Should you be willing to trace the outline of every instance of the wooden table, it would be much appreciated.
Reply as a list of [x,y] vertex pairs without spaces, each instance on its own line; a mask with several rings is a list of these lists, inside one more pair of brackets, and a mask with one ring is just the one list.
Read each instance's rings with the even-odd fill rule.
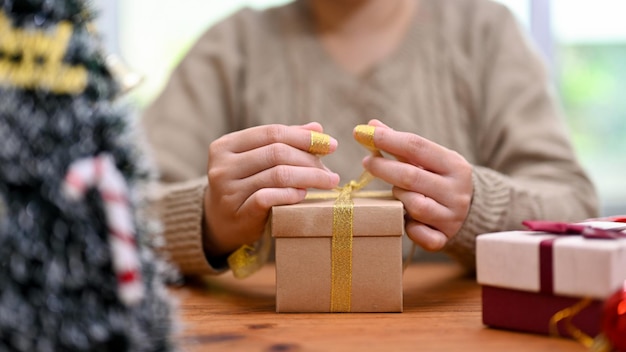
[[573,341],[559,338],[491,329],[485,327],[481,321],[481,309],[480,288],[473,278],[465,276],[460,268],[450,263],[420,263],[411,265],[404,274],[404,313],[293,314],[275,313],[275,279],[273,266],[268,266],[248,279],[238,281],[229,274],[187,283],[181,288],[173,289],[174,293],[179,299],[179,313],[183,324],[180,339],[181,347],[186,351],[443,351],[585,351],[584,347]]

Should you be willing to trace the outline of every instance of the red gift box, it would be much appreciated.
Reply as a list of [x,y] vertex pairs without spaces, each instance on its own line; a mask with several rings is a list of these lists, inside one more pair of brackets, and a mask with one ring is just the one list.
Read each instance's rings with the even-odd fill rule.
[[[483,323],[490,327],[542,334],[551,334],[550,327],[550,321],[558,312],[575,305],[582,300],[577,298],[507,289],[490,286],[482,286],[483,314]],[[573,317],[571,322],[573,326],[590,336],[595,337],[600,331],[603,301],[593,299],[588,305]],[[555,324],[559,335],[565,337],[573,337],[564,319]]]
[[[537,231],[510,231],[483,235],[477,237],[477,280],[483,287],[483,323],[491,327],[541,334],[557,334],[566,337],[572,337],[572,331],[585,333],[593,338],[601,331],[602,308],[604,300],[621,287],[626,279],[626,239],[589,239],[582,236],[563,236]],[[606,228],[616,228],[624,224],[595,222],[586,224]],[[581,311],[572,309],[583,304]]]

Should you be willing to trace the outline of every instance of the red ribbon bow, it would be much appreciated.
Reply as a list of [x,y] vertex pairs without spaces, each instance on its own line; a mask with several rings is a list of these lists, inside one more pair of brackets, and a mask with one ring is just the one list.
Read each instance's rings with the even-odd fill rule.
[[581,235],[585,238],[600,239],[611,239],[626,238],[626,233],[621,232],[626,226],[619,227],[611,229],[604,229],[578,223],[572,223],[549,221],[531,220],[521,222],[529,229],[535,231],[543,231],[558,235]]

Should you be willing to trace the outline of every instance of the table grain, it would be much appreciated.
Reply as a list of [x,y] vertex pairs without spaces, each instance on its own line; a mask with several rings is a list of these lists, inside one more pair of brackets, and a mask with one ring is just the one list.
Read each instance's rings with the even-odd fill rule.
[[452,263],[414,263],[405,270],[403,283],[404,313],[342,313],[288,314],[275,312],[275,267],[269,264],[249,278],[242,280],[234,279],[231,274],[187,280],[184,285],[171,289],[178,304],[180,330],[176,336],[182,351],[431,351],[585,351],[584,347],[571,340],[555,337],[492,329],[484,326],[481,319],[481,287],[458,266]]

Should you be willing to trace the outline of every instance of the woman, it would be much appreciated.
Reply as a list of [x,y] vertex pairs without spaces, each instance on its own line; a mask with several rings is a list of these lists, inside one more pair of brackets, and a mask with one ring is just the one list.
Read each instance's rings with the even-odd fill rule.
[[[406,235],[429,252],[442,250],[470,268],[474,266],[474,238],[482,233],[519,228],[524,219],[579,220],[598,215],[595,190],[576,159],[543,66],[507,8],[486,0],[303,0],[261,12],[244,9],[205,32],[176,69],[163,92],[146,111],[144,121],[162,173],[164,195],[160,198],[169,252],[185,273],[215,273],[225,269],[224,257],[242,245],[259,240],[272,205],[301,202],[308,188],[329,189],[358,176],[367,151],[352,140],[352,127],[366,122],[375,127],[374,144],[394,158],[365,157],[362,166],[393,187],[393,194],[406,206]],[[312,130],[333,136],[324,161],[309,151]]]

